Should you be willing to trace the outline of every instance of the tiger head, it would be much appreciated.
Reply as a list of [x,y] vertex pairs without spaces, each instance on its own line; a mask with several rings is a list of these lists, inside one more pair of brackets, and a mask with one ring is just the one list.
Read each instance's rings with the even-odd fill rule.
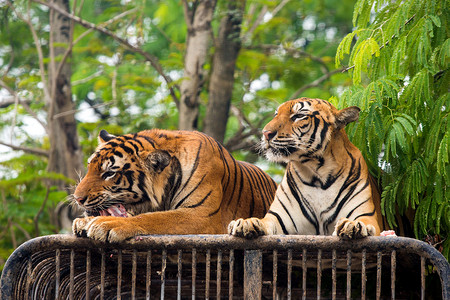
[[162,200],[164,187],[177,165],[177,160],[170,155],[167,151],[155,149],[152,139],[143,135],[134,135],[114,136],[103,130],[99,134],[99,144],[96,150],[88,160],[88,170],[86,176],[81,180],[72,196],[76,203],[86,211],[87,216],[118,216],[125,217],[151,211],[161,210]]
[[360,108],[354,106],[339,110],[327,101],[319,99],[300,98],[286,102],[279,106],[275,113],[275,117],[263,128],[263,135],[260,147],[269,161],[280,162],[298,161],[301,157],[322,156],[328,145],[337,132],[346,135],[343,128],[349,123],[358,120]]

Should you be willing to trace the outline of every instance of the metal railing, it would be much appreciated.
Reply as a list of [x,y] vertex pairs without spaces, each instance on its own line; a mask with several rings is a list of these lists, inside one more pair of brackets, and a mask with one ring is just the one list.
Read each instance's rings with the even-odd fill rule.
[[15,250],[6,263],[1,278],[0,299],[254,299],[422,299],[437,298],[450,299],[450,266],[446,259],[432,246],[414,239],[397,237],[370,237],[355,241],[342,241],[335,237],[315,236],[265,236],[252,241],[223,235],[145,236],[119,244],[108,244],[69,235],[53,235],[36,238],[25,243]]

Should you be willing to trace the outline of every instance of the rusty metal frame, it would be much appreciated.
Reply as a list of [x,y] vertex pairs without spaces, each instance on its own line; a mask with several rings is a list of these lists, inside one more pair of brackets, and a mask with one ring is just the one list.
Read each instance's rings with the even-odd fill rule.
[[[117,299],[121,299],[122,281],[125,272],[131,272],[131,290],[127,296],[133,299],[136,295],[138,261],[137,256],[144,255],[146,263],[141,262],[146,269],[146,298],[150,298],[150,285],[152,278],[152,261],[156,260],[151,251],[156,249],[161,251],[157,258],[160,262],[161,287],[158,296],[163,300],[166,291],[166,264],[176,265],[178,282],[174,285],[178,299],[181,299],[181,276],[185,263],[182,258],[183,254],[188,252],[191,258],[192,298],[224,298],[261,299],[263,287],[263,265],[270,263],[273,267],[272,278],[264,283],[273,289],[269,294],[275,299],[279,297],[281,282],[288,287],[282,291],[287,299],[300,298],[306,299],[306,278],[308,269],[314,268],[316,276],[316,299],[320,298],[322,293],[322,274],[325,269],[331,269],[332,283],[330,298],[336,299],[336,278],[339,268],[346,276],[346,299],[352,298],[351,283],[353,273],[356,268],[361,276],[361,298],[365,299],[367,295],[366,277],[370,267],[376,269],[376,298],[381,299],[381,281],[383,257],[389,257],[391,299],[396,297],[397,270],[400,257],[417,255],[420,266],[420,297],[425,300],[426,286],[425,280],[427,269],[433,268],[439,275],[442,291],[442,299],[450,300],[450,264],[434,247],[414,239],[399,237],[371,237],[354,241],[346,241],[327,236],[266,236],[253,240],[247,240],[224,235],[145,236],[119,244],[107,244],[84,238],[77,238],[71,235],[52,235],[33,239],[21,245],[9,258],[4,268],[0,282],[0,299],[36,299],[32,292],[31,283],[35,286],[41,284],[33,269],[39,264],[39,260],[51,256],[52,265],[44,268],[52,268],[53,281],[50,299],[59,299],[63,279],[67,284],[69,299],[73,299],[75,274],[81,263],[74,258],[76,252],[83,251],[83,278],[86,282],[84,295],[88,298],[92,287],[89,282],[98,281],[99,295],[105,295],[105,282],[106,254],[113,250],[117,258]],[[238,276],[232,271],[237,263],[235,256],[236,251],[243,251],[243,294],[236,297],[237,287],[233,284]],[[205,263],[205,295],[195,295],[198,273],[197,264]],[[292,285],[293,267],[296,263],[302,271],[300,287],[296,295]],[[278,268],[282,265],[287,267],[286,278],[281,280],[278,274]],[[228,281],[228,297],[222,293],[222,281]],[[126,260],[130,257],[130,268],[123,269],[122,262]],[[197,254],[201,252],[206,254],[206,260],[201,262]],[[209,286],[212,281],[216,281],[215,296]],[[228,267],[228,278],[223,277],[222,270]],[[216,278],[211,278],[211,269],[215,270]],[[286,253],[286,257],[279,259],[279,253]],[[94,270],[98,265],[102,272]],[[214,260],[210,259],[213,251]],[[368,264],[370,259],[374,265]],[[170,257],[173,253],[177,258]]]

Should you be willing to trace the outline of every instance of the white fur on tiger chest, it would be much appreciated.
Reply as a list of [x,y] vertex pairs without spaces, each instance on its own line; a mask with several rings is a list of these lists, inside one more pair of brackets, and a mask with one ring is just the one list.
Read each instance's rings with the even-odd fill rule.
[[274,203],[270,209],[276,212],[286,210],[291,217],[284,217],[283,221],[289,233],[330,235],[334,230],[334,226],[338,220],[349,215],[354,208],[359,205],[354,202],[360,202],[370,196],[370,190],[359,191],[363,188],[364,183],[354,183],[342,188],[346,183],[346,177],[343,176],[333,179],[331,183],[326,180],[327,176],[317,176],[321,174],[309,172],[304,165],[299,168],[290,168],[290,176],[285,176],[277,193],[278,199],[283,203]]

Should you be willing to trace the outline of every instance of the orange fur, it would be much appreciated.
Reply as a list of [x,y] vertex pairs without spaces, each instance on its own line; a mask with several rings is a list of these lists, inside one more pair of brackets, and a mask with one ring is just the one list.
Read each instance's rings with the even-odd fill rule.
[[228,233],[249,238],[266,234],[333,234],[350,239],[379,234],[383,228],[380,209],[380,196],[360,151],[350,142],[344,129],[345,125],[358,119],[359,115],[359,108],[353,107],[338,110],[327,101],[316,99],[303,98],[289,101],[279,106],[275,116],[263,129],[262,150],[270,161],[287,163],[286,173],[276,192],[275,199],[265,217],[261,219],[255,218],[237,220],[230,223]]
[[[225,234],[228,223],[235,218],[255,216],[263,217],[273,199],[276,188],[275,182],[261,170],[254,165],[234,160],[230,153],[213,139],[198,132],[157,130],[155,129],[118,137],[112,136],[103,131],[99,135],[100,145],[90,159],[87,174],[78,185],[73,197],[87,212],[88,216],[75,220],[73,224],[74,234],[104,241],[118,242],[137,235],[154,234]],[[108,214],[107,209],[122,205],[129,217],[125,218],[116,216],[98,216],[98,214]]]

